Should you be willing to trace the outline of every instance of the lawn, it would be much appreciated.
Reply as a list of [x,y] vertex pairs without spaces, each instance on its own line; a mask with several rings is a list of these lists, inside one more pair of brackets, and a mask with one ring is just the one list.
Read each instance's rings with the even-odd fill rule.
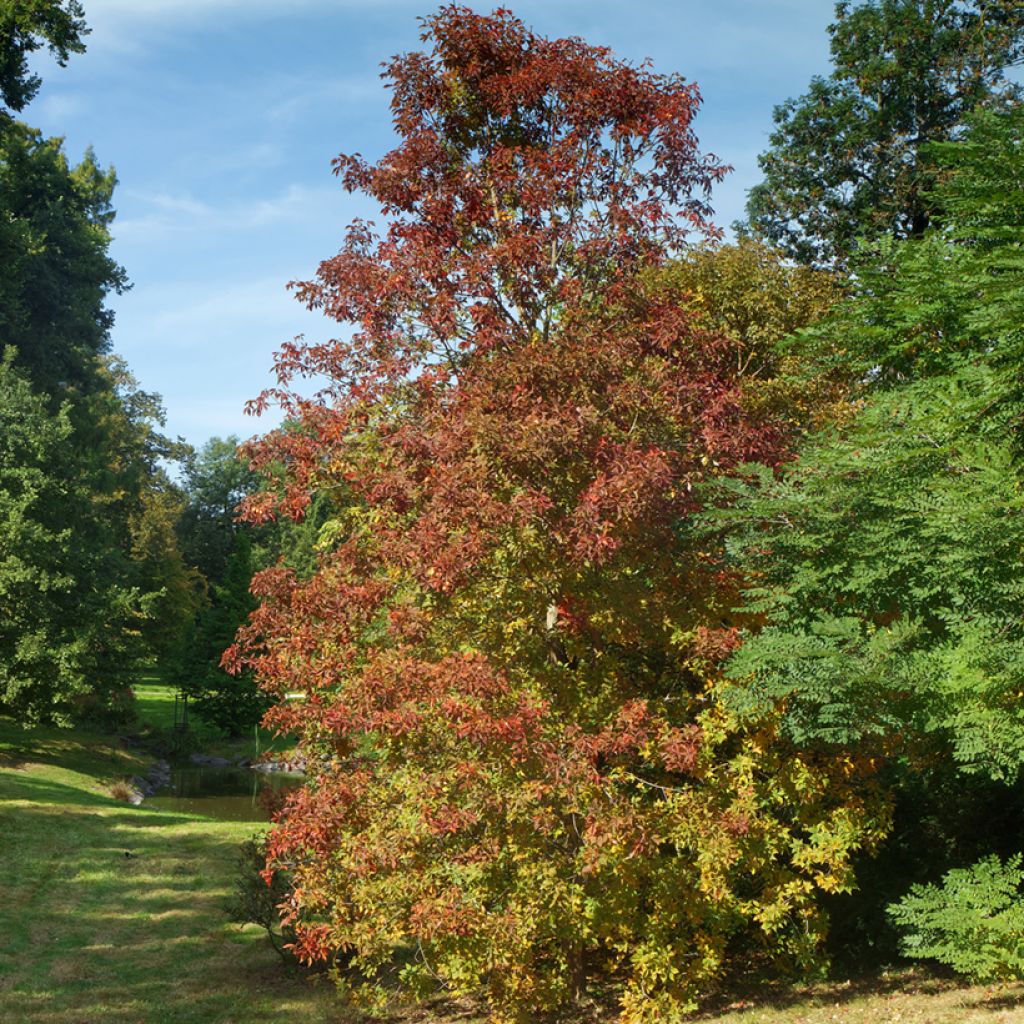
[[[145,770],[146,757],[109,737],[77,730],[21,729],[9,719],[0,718],[0,847],[6,872],[4,898],[0,906],[0,1022],[14,1024],[338,1024],[357,1020],[337,1003],[329,983],[285,969],[257,929],[230,924],[222,908],[234,884],[237,845],[257,826],[130,807],[109,796],[112,781]],[[694,1019],[708,1024],[879,1024],[1024,1024],[1022,986],[964,986],[920,972],[903,972],[862,984],[837,984],[747,993],[720,1000]],[[392,1019],[403,1024],[481,1024],[482,1019],[471,1005],[436,1004]],[[169,697],[155,685],[139,689],[145,716],[165,714]],[[575,1014],[574,1021],[612,1020],[612,1013]]]
[[109,782],[144,768],[144,759],[103,737],[85,733],[38,729],[23,734],[9,719],[0,719],[0,846],[7,875],[0,919],[0,1021],[22,1024],[300,1024],[340,1019],[328,984],[318,985],[284,968],[258,930],[230,924],[222,907],[233,886],[238,844],[255,830],[253,825],[157,812],[120,803],[109,795]]

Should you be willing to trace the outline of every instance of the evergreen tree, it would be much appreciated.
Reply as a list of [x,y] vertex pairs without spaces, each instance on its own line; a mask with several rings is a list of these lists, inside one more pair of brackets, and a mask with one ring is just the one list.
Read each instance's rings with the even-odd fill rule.
[[67,403],[54,414],[15,366],[11,349],[0,363],[0,705],[27,721],[42,719],[65,722],[91,707],[108,705],[124,697],[130,678],[126,670],[139,653],[134,639],[138,610],[137,599],[127,585],[128,566],[73,441],[74,431]]
[[[157,396],[141,392],[122,362],[109,356],[113,314],[105,305],[108,295],[127,286],[125,274],[109,254],[115,172],[101,169],[90,151],[77,166],[67,160],[61,140],[48,138],[0,110],[0,349],[5,351],[0,442],[6,452],[3,483],[8,550],[0,567],[0,585],[8,595],[2,645],[7,656],[0,702],[23,716],[67,721],[87,706],[109,706],[127,689],[139,660],[167,646],[192,615],[198,580],[190,577],[173,531],[174,495],[160,460],[180,458],[185,449],[160,435],[164,415]],[[0,5],[0,97],[12,111],[20,111],[38,89],[38,78],[28,73],[27,55],[47,44],[60,62],[81,49],[85,28],[78,3],[49,0],[4,0]],[[22,587],[32,579],[41,591],[38,615],[25,609]],[[49,541],[35,545],[20,542],[27,524]]]
[[249,590],[254,570],[251,543],[247,533],[240,533],[227,562],[227,569],[222,581],[212,585],[209,606],[200,611],[186,635],[177,656],[171,664],[170,680],[191,700],[199,716],[231,735],[239,735],[259,722],[269,705],[269,700],[255,685],[251,673],[229,674],[220,665],[221,657],[257,605]]
[[184,462],[183,486],[187,499],[179,524],[179,532],[184,555],[189,564],[194,565],[211,584],[220,584],[228,571],[229,561],[236,548],[240,526],[237,518],[242,500],[259,489],[259,478],[239,455],[239,439],[235,436],[212,438]]

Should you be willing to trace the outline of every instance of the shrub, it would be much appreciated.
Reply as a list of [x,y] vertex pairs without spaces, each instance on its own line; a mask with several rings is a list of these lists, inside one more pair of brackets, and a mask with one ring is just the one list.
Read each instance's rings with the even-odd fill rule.
[[284,872],[275,872],[268,881],[263,873],[266,860],[264,838],[259,834],[241,844],[235,890],[227,908],[230,919],[240,924],[255,924],[264,929],[271,944],[283,961],[292,965],[296,962],[288,950],[294,941],[294,933],[288,925],[280,922],[277,908],[288,899],[291,887]]
[[113,798],[122,802],[131,803],[132,799],[135,795],[135,791],[131,785],[126,780],[117,780],[110,786],[110,793]]
[[1024,977],[1024,900],[1020,888],[1024,875],[1021,856],[1017,855],[1004,862],[994,856],[988,857],[965,869],[955,869],[945,875],[941,885],[915,885],[900,902],[890,906],[889,913],[895,924],[904,930],[901,946],[904,953],[910,957],[935,959],[978,981],[1006,980]]

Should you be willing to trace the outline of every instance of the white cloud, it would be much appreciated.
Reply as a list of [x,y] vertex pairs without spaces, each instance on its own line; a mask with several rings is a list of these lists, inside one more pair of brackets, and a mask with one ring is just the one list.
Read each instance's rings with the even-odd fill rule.
[[334,104],[377,103],[386,102],[386,96],[378,75],[327,80],[317,79],[312,77],[277,83],[274,90],[278,98],[263,108],[262,115],[267,120],[278,122],[292,122],[311,107],[324,104]]
[[187,234],[214,235],[252,231],[284,223],[294,224],[322,222],[325,210],[340,210],[338,185],[311,187],[292,184],[276,196],[260,199],[250,199],[222,205],[196,199],[189,195],[174,195],[166,193],[147,194],[129,191],[124,194],[130,202],[132,212],[114,222],[113,235],[118,242],[130,245],[142,239],[149,244],[167,236]]
[[77,95],[66,92],[45,92],[33,110],[33,116],[40,115],[45,119],[58,123],[65,122],[78,115],[86,108],[86,101],[81,95]]
[[92,31],[86,43],[91,53],[106,51],[113,54],[139,54],[145,51],[149,36],[158,31],[163,38],[170,30],[189,29],[230,17],[239,22],[286,18],[321,9],[327,11],[368,11],[405,6],[412,12],[419,9],[408,0],[88,0],[86,7],[86,21]]

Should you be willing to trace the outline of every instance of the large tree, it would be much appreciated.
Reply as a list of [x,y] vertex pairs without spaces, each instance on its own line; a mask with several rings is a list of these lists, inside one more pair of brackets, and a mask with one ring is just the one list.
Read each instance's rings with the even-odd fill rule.
[[759,159],[765,178],[748,194],[748,227],[803,263],[844,264],[860,238],[920,236],[936,213],[934,192],[935,169],[927,145],[953,138],[964,129],[967,116],[979,106],[999,107],[1019,97],[1020,90],[1005,74],[1024,57],[1024,8],[1011,0],[844,0],[835,6],[835,21],[830,27],[833,72],[827,77],[814,77],[806,94],[776,107],[770,147]]
[[108,385],[102,378],[100,357],[109,351],[113,315],[104,303],[108,295],[126,287],[125,271],[110,257],[110,225],[113,219],[112,198],[116,178],[112,170],[101,170],[90,152],[78,165],[69,164],[61,139],[43,137],[38,131],[16,121],[0,134],[0,313],[0,342],[16,347],[18,361],[38,389],[53,396],[55,403]]
[[[774,465],[784,456],[790,425],[762,403],[747,403],[740,340],[725,334],[657,271],[667,258],[708,233],[706,193],[723,169],[699,154],[691,125],[700,98],[692,84],[625,64],[578,39],[544,40],[505,11],[484,17],[452,5],[424,22],[429,51],[397,57],[387,67],[399,145],[375,164],[344,156],[336,164],[346,188],[366,191],[391,220],[382,237],[360,222],[299,298],[354,328],[327,345],[288,345],[277,360],[281,387],[258,402],[282,401],[291,424],[251,447],[255,462],[283,481],[284,491],[249,501],[250,519],[302,514],[313,495],[346,495],[320,536],[326,550],[309,580],[278,566],[256,577],[261,604],[231,657],[279,699],[269,721],[300,735],[311,777],[270,836],[271,870],[285,865],[296,883],[286,912],[304,959],[350,954],[346,985],[372,994],[381,964],[406,952],[402,981],[418,992],[440,983],[460,992],[486,986],[498,1016],[536,1012],[580,991],[589,971],[618,968],[627,1021],[666,1019],[721,970],[730,941],[742,931],[779,957],[808,958],[820,933],[813,893],[847,885],[849,851],[875,839],[883,817],[861,788],[872,767],[844,756],[802,758],[776,742],[771,718],[739,731],[714,699],[714,667],[733,643],[720,618],[734,598],[712,550],[686,541],[678,524],[693,513],[698,482],[752,458]],[[293,376],[327,378],[323,393],[306,401],[286,388]]]
[[130,587],[128,561],[95,488],[93,468],[77,449],[70,405],[66,402],[56,413],[16,367],[10,348],[0,364],[0,706],[26,720],[69,721],[98,702],[102,706],[123,697],[130,680],[126,670],[138,653],[133,637],[138,625],[139,605]]
[[880,761],[903,794],[902,836],[920,826],[914,853],[883,885],[888,889],[956,865],[955,859],[1024,845],[1019,809],[1024,758],[1024,476],[1022,472],[1024,245],[1024,107],[976,118],[963,141],[943,144],[934,155],[943,180],[935,199],[945,211],[944,226],[917,240],[881,245],[856,264],[853,299],[807,339],[825,372],[844,371],[854,390],[851,414],[843,428],[816,435],[784,473],[763,472],[726,517],[737,562],[749,575],[747,611],[763,618],[728,664],[730,707],[757,718],[773,707],[784,712],[784,729],[803,749],[855,749]]
[[[122,362],[110,356],[110,329],[114,319],[105,299],[126,286],[125,272],[110,256],[114,172],[101,169],[90,151],[76,166],[66,158],[61,140],[48,138],[0,110],[0,348],[5,354],[0,441],[5,453],[0,498],[4,550],[0,565],[0,587],[6,594],[2,639],[4,670],[0,702],[23,717],[66,721],[89,706],[102,707],[127,690],[139,658],[166,648],[194,611],[197,582],[182,560],[173,524],[178,512],[175,492],[160,462],[182,456],[185,448],[162,437],[163,413],[158,397],[140,390]],[[78,3],[47,0],[5,0],[0,5],[0,97],[12,110],[21,111],[39,85],[28,69],[27,56],[45,43],[60,62],[80,48],[85,31]],[[41,591],[36,609],[25,603],[24,588],[31,581]],[[29,544],[29,534],[47,540]]]

